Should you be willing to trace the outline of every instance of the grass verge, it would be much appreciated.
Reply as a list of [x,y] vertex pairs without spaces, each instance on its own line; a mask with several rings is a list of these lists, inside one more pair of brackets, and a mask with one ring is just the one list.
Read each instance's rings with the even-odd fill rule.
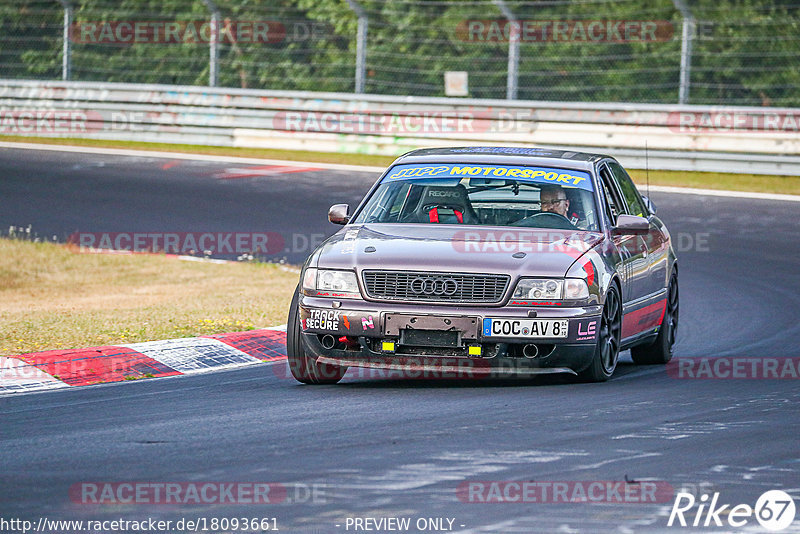
[[[783,176],[700,172],[680,171],[658,171],[650,170],[649,175],[649,184],[654,185],[736,191],[800,195],[800,176]],[[645,170],[630,169],[630,174],[636,183],[640,191],[644,194],[647,179]]]
[[[118,148],[247,157],[309,162],[375,166],[386,167],[394,160],[395,156],[385,156],[361,154],[326,153],[303,151],[209,146],[88,139],[53,138],[38,138],[22,136],[0,136],[0,141],[112,148]],[[800,194],[800,176],[784,176],[678,171],[651,170],[649,178],[651,184],[670,186],[786,194]],[[645,170],[631,170],[631,174],[637,184],[642,185],[646,182]]]
[[12,136],[0,135],[0,141],[10,142],[48,144],[55,145],[80,146],[104,148],[112,148],[200,154],[286,160],[307,162],[330,163],[386,167],[397,157],[362,154],[329,153],[308,151],[213,146],[125,141],[73,138],[41,138],[22,136]]
[[291,295],[299,275],[265,263],[233,263],[219,264],[181,261],[173,257],[140,254],[124,255],[75,253],[61,245],[5,239],[0,240],[0,355],[6,356],[41,350],[64,349],[175,338],[247,330],[285,323]]

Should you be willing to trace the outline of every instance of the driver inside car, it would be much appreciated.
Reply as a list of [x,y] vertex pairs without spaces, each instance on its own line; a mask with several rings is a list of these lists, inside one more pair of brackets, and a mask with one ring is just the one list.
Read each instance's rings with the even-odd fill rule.
[[[582,218],[579,214],[580,208],[570,212],[570,201],[566,194],[566,192],[561,186],[553,184],[545,184],[540,189],[540,197],[541,211],[561,215],[568,219],[572,225],[577,225]],[[579,201],[578,206],[581,206]]]
[[568,218],[568,213],[570,202],[561,186],[557,185],[543,185],[540,190],[540,200],[542,212],[549,212],[558,214]]

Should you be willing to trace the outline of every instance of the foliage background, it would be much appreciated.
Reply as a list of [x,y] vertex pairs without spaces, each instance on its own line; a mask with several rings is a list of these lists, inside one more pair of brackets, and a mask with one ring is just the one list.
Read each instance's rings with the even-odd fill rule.
[[[520,45],[519,98],[537,100],[675,103],[678,97],[682,17],[670,0],[576,0],[506,1],[519,20],[606,20],[669,21],[675,30],[669,41],[644,43],[524,42]],[[366,92],[380,94],[444,96],[443,73],[449,70],[468,71],[471,98],[506,98],[507,42],[467,42],[457,28],[467,20],[503,18],[496,4],[488,0],[359,0],[369,16]],[[686,0],[698,23],[692,58],[690,104],[800,106],[800,70],[793,66],[800,55],[799,24],[800,5],[786,0]],[[216,0],[224,21],[280,21],[289,35],[278,43],[226,42],[220,45],[219,86],[271,89],[352,92],[354,85],[357,17],[344,0]],[[72,42],[72,80],[207,85],[209,78],[208,44],[202,43],[109,45]],[[4,0],[0,5],[0,78],[61,79],[63,7],[57,0]],[[209,19],[209,9],[202,0],[73,0],[75,23],[90,21],[200,21]]]

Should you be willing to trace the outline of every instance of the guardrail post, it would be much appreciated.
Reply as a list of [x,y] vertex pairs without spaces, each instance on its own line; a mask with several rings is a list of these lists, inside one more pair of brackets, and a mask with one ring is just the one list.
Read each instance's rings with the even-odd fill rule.
[[519,45],[521,29],[519,21],[511,10],[507,5],[504,0],[493,0],[501,11],[503,15],[509,22],[509,44],[508,57],[507,80],[507,94],[506,98],[509,100],[516,100],[518,92]]
[[213,0],[203,0],[211,13],[210,28],[209,51],[209,86],[214,87],[218,86],[218,61],[219,55],[218,50],[218,46],[220,31],[220,25],[221,17],[220,12]]
[[366,54],[368,29],[368,17],[367,13],[359,3],[354,0],[347,0],[348,5],[355,13],[357,17],[357,42],[356,59],[355,82],[355,93],[365,93],[366,58]]
[[67,81],[71,79],[71,50],[70,31],[73,15],[73,7],[70,0],[59,0],[64,9],[62,47],[62,80]]
[[691,61],[693,41],[696,25],[696,21],[690,10],[683,0],[673,0],[673,3],[680,12],[683,18],[682,23],[682,37],[679,90],[679,104],[687,104],[689,97],[690,81]]

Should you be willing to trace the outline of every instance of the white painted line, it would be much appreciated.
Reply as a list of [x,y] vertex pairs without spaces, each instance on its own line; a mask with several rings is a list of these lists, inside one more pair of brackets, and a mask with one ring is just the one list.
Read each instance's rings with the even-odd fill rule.
[[[800,202],[800,195],[777,194],[767,193],[707,189],[665,186],[649,186],[650,191],[685,194],[739,198],[767,200],[778,200],[785,201]],[[639,191],[643,193],[647,188],[641,184],[637,184]]]
[[[0,142],[0,148],[24,149],[127,156],[138,157],[148,157],[228,163],[238,163],[262,165],[279,165],[303,167],[311,166],[322,169],[351,171],[369,173],[382,173],[386,167],[352,165],[267,159],[227,156],[125,149],[40,144],[36,143],[24,143]],[[650,186],[650,191],[670,193],[754,199],[763,200],[775,200],[800,202],[800,195],[794,195],[750,192],[695,188],[664,186]],[[645,187],[640,184],[639,191],[644,191]]]
[[[133,255],[164,256],[171,257],[175,257],[179,260],[186,261],[218,264],[239,263],[234,260],[227,260],[210,258],[184,255],[179,255],[156,252],[111,249],[92,247],[83,245],[79,245],[77,250],[81,253],[92,254]],[[62,244],[68,248],[74,245],[70,243]]]
[[218,174],[216,177],[227,180],[232,180],[245,178],[264,177],[300,172],[313,172],[319,170],[320,167],[276,165],[261,165],[263,166],[248,167],[226,168],[223,172]]
[[212,371],[220,369],[260,363],[263,361],[220,341],[210,338],[184,338],[178,339],[128,344],[123,346],[139,352],[185,374]]
[[264,165],[275,165],[301,167],[310,167],[333,170],[341,170],[371,173],[382,173],[387,167],[379,167],[341,164],[309,162],[228,156],[142,150],[76,146],[29,143],[0,142],[0,148],[23,149],[111,155],[175,159],[227,163],[234,163]]
[[195,262],[206,263],[219,264],[238,263],[237,261],[231,260],[216,259],[212,258],[199,257],[183,255],[179,255],[176,259],[183,261]]

